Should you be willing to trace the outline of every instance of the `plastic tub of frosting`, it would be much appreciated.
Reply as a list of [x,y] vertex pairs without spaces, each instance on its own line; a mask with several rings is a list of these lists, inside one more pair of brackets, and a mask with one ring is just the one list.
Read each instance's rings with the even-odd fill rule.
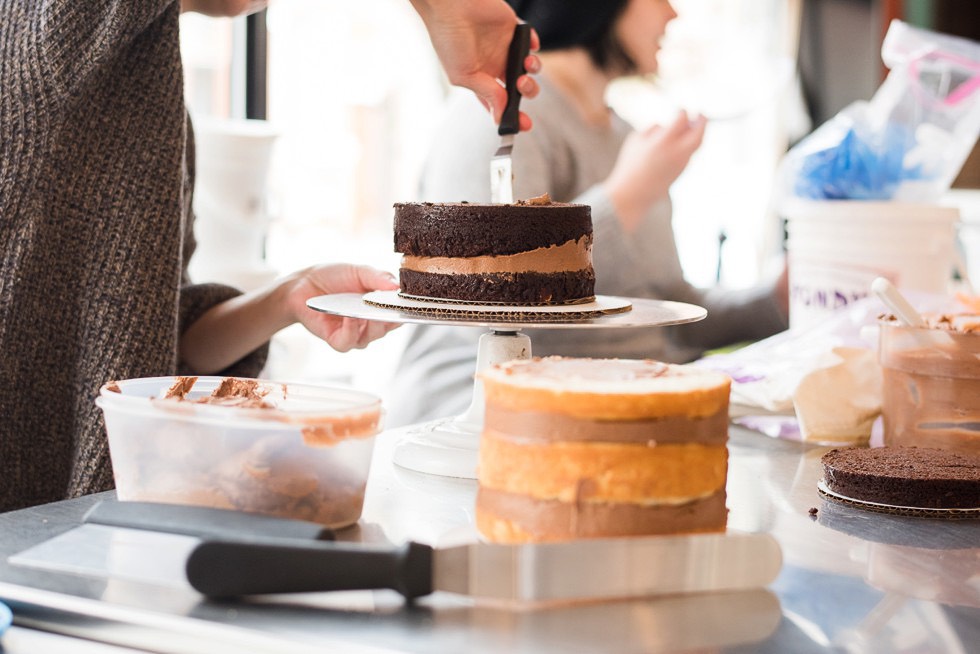
[[205,377],[158,377],[111,382],[102,387],[96,403],[104,413],[118,499],[125,501],[148,501],[225,508],[311,521],[333,528],[348,526],[360,518],[376,433],[381,429],[381,402],[375,395],[346,389],[237,378]]
[[883,394],[882,403],[885,445],[890,445],[938,448],[980,454],[980,315],[931,315],[927,317],[928,328],[909,328],[890,318],[880,321],[879,359],[883,372]]

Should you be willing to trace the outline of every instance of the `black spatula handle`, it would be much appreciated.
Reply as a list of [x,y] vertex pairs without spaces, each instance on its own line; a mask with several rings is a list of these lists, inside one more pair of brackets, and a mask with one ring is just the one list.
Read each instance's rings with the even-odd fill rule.
[[502,136],[519,133],[519,108],[521,95],[517,88],[517,79],[526,72],[524,63],[530,51],[531,26],[525,23],[520,23],[516,25],[513,37],[509,47],[505,73],[505,83],[507,94],[507,100],[498,129],[498,134]]
[[366,589],[393,589],[409,599],[432,593],[432,548],[426,545],[410,542],[402,546],[381,548],[351,543],[327,542],[313,542],[306,544],[284,544],[207,541],[198,545],[191,553],[186,564],[187,579],[194,589],[209,597],[235,597],[245,595]]

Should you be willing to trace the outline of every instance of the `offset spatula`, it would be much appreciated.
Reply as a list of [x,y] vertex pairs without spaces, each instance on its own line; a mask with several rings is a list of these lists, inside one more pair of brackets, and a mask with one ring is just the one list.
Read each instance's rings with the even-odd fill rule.
[[186,576],[192,587],[210,597],[231,597],[257,594],[366,589],[393,589],[410,599],[439,590],[488,599],[523,602],[540,602],[585,599],[611,599],[681,593],[743,590],[763,587],[775,579],[781,567],[781,549],[769,534],[725,534],[594,539],[557,543],[510,545],[474,543],[439,549],[411,542],[399,547],[374,547],[358,544],[334,542],[284,543],[202,542],[187,557]]
[[524,62],[530,51],[531,26],[525,23],[520,23],[515,28],[514,34],[508,53],[505,75],[505,83],[507,94],[507,102],[497,131],[501,138],[501,143],[491,160],[490,168],[491,176],[491,202],[508,204],[513,203],[513,175],[511,158],[515,135],[519,132],[519,107],[521,95],[517,88],[517,79],[526,72]]

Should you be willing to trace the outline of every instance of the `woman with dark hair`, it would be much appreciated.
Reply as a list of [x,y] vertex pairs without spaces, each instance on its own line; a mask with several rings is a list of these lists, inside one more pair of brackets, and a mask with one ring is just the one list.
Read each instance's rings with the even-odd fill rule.
[[[539,96],[522,104],[534,123],[534,130],[517,138],[513,149],[514,197],[520,199],[548,193],[554,201],[591,204],[594,229],[593,254],[597,293],[688,302],[708,308],[708,319],[698,323],[665,328],[608,331],[537,329],[531,333],[535,355],[653,358],[671,362],[689,362],[708,349],[767,336],[787,328],[785,277],[772,286],[737,291],[695,288],[684,279],[671,225],[672,211],[668,191],[701,143],[707,121],[681,112],[671,124],[636,131],[604,101],[608,85],[617,78],[633,74],[650,75],[657,71],[657,57],[667,24],[677,16],[669,0],[508,0],[519,16],[535,28],[541,40]],[[397,371],[389,406],[389,424],[402,424],[461,413],[469,402],[479,330],[436,326],[414,327]],[[451,103],[423,172],[420,200],[489,202],[488,163],[500,138],[471,98],[455,97]]]

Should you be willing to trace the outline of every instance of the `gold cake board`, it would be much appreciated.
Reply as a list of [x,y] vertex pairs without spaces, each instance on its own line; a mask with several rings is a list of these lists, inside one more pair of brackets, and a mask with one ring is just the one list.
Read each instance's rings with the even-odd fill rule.
[[422,315],[435,317],[484,319],[490,321],[528,323],[574,321],[601,317],[606,315],[630,311],[632,307],[631,302],[623,298],[604,296],[597,296],[581,302],[558,305],[511,305],[498,303],[478,304],[405,295],[395,292],[373,292],[364,296],[364,303],[378,307],[413,312]]
[[980,507],[962,508],[939,508],[902,506],[869,501],[845,496],[830,489],[822,479],[818,483],[818,493],[825,499],[841,505],[879,513],[911,517],[950,520],[974,520],[980,518]]

